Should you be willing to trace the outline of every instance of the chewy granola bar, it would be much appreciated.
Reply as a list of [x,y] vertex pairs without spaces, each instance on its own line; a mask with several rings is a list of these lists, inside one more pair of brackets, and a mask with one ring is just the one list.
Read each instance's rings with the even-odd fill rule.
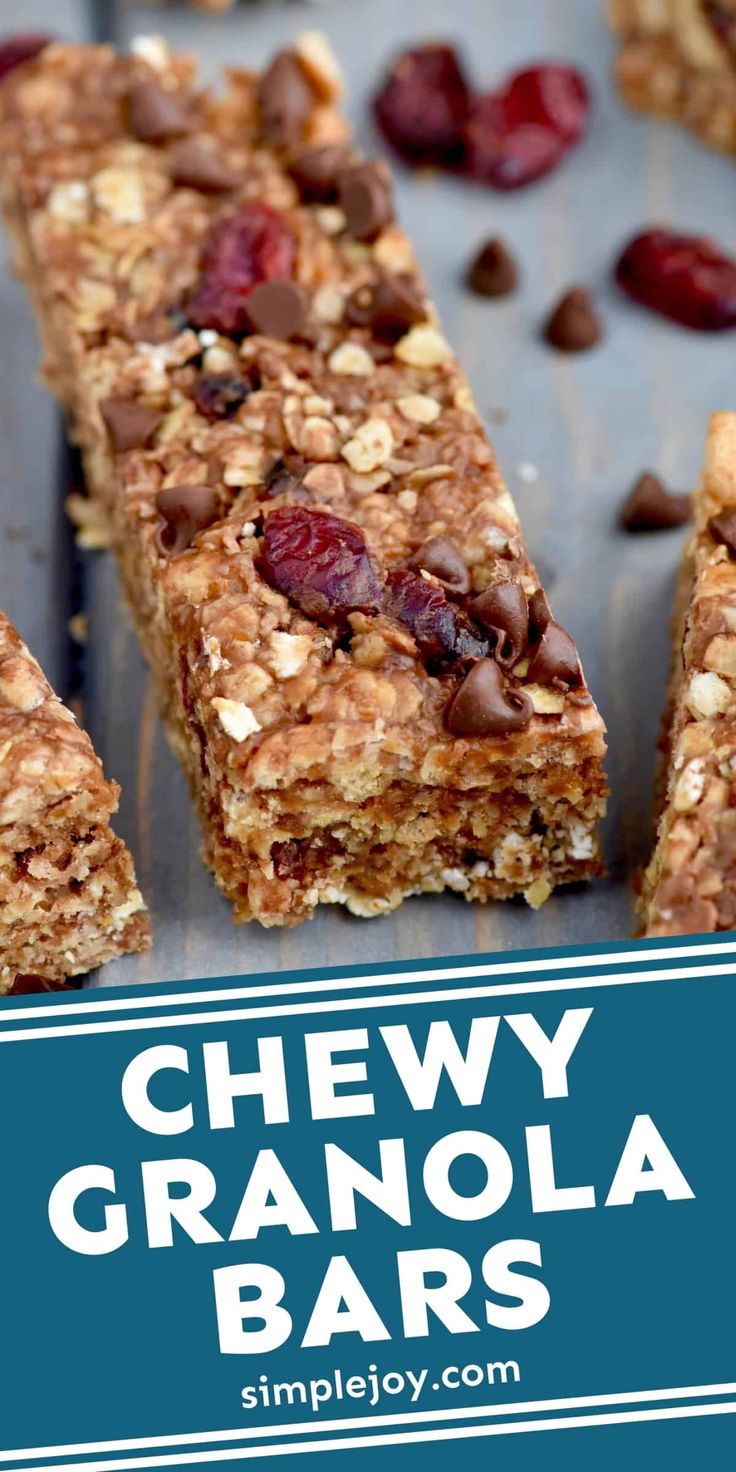
[[53,45],[8,77],[0,99],[5,211],[46,342],[46,377],[68,410],[94,499],[108,514],[128,600],[159,689],[162,713],[201,814],[206,859],[240,920],[296,924],[321,902],[345,904],[360,916],[390,911],[408,894],[448,887],[480,900],[523,893],[535,907],[559,884],[599,873],[597,825],[604,808],[604,726],[586,688],[573,641],[551,615],[470,393],[428,301],[410,243],[394,221],[388,172],[354,153],[336,103],[341,85],[325,42],[311,34],[277,56],[263,76],[235,70],[218,97],[196,90],[193,63],[144,38],[123,58],[104,48]]
[[0,993],[14,989],[17,975],[30,973],[51,983],[88,971],[113,957],[148,947],[150,928],[128,850],[110,827],[109,818],[117,808],[119,788],[105,778],[89,739],[54,693],[34,659],[4,615],[0,613]]
[[609,18],[622,43],[615,75],[623,99],[632,107],[683,123],[709,145],[736,154],[736,0],[611,0]]
[[666,720],[667,726],[662,766],[662,807],[656,847],[642,886],[641,911],[644,934],[655,937],[736,929],[736,414],[718,413],[711,419],[701,483],[695,497],[695,523],[683,560],[673,628],[675,652]]

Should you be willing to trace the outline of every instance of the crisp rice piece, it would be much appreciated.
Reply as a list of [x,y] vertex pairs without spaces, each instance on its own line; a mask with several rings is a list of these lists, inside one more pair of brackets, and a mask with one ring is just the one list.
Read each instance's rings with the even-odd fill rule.
[[736,3],[732,0],[610,0],[610,22],[622,42],[616,66],[616,80],[623,99],[633,108],[684,124],[709,145],[730,153],[736,153]]
[[[643,880],[640,907],[643,931],[651,937],[736,929],[736,414],[718,413],[711,419],[701,482],[695,497],[695,523],[684,556],[673,624],[674,657],[667,708],[660,776],[660,814],[656,848]],[[733,546],[722,538],[734,535]]]
[[[322,39],[310,33],[260,76],[234,71],[223,94],[198,93],[190,60],[139,47],[127,58],[103,48],[54,45],[9,77],[0,92],[0,151],[5,214],[45,338],[47,379],[67,410],[84,457],[90,493],[107,512],[128,601],[155,678],[169,737],[186,770],[203,825],[205,857],[239,919],[294,925],[322,903],[343,903],[360,916],[383,914],[412,893],[450,888],[472,901],[522,894],[536,907],[560,884],[600,873],[597,827],[605,806],[604,731],[568,635],[553,624],[508,494],[464,379],[428,301],[410,243],[393,218],[388,171],[357,156],[335,101],[341,89],[334,62]],[[492,608],[470,619],[470,601],[490,589]]]
[[114,957],[147,948],[151,930],[128,850],[109,825],[118,804],[119,787],[105,778],[88,736],[78,727],[71,712],[56,697],[37,664],[5,616],[0,613],[0,992],[10,991],[18,974],[32,974],[53,983],[85,972]]

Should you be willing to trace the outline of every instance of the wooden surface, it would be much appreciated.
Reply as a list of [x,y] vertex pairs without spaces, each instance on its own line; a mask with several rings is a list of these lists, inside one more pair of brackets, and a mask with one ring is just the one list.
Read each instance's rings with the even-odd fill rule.
[[[207,74],[224,61],[258,64],[299,29],[317,24],[329,31],[349,82],[349,110],[365,148],[378,149],[366,102],[386,59],[409,39],[448,34],[464,47],[478,83],[492,84],[505,70],[544,56],[581,63],[594,87],[595,111],[589,138],[555,176],[512,197],[443,179],[417,179],[397,168],[396,187],[403,219],[414,236],[448,335],[460,352],[559,618],[579,640],[590,683],[609,726],[612,799],[605,837],[610,879],[552,900],[536,915],[521,904],[473,908],[455,896],[411,900],[392,917],[363,922],[331,908],[294,932],[231,926],[228,908],[198,860],[199,834],[178,769],[167,750],[109,556],[91,553],[83,558],[82,589],[91,629],[83,670],[87,725],[109,772],[124,785],[119,827],[133,849],[156,929],[153,953],[111,965],[92,984],[103,985],[622,938],[632,931],[630,876],[648,849],[652,769],[668,652],[668,620],[680,533],[630,538],[615,530],[616,511],[632,479],[646,466],[658,469],[675,489],[688,487],[697,476],[708,413],[734,406],[734,337],[704,338],[659,321],[625,302],[610,283],[610,264],[621,241],[646,223],[667,222],[734,244],[734,164],[704,150],[683,133],[624,113],[610,83],[613,46],[594,0],[420,0],[334,0],[330,5],[244,5],[228,15],[207,18],[182,7],[118,6],[119,39],[141,31],[163,31],[174,45],[196,50]],[[0,392],[0,600],[63,693],[72,673],[64,624],[79,578],[59,507],[64,478],[55,413],[31,380],[38,347],[22,294],[4,269],[0,286],[3,333]],[[607,342],[593,353],[568,360],[553,354],[538,340],[539,319],[561,290],[580,280],[595,286],[607,324]],[[459,278],[469,253],[489,232],[506,235],[523,266],[523,289],[507,303],[483,303],[464,293]],[[71,0],[26,0],[23,24],[80,36],[88,22],[88,8]],[[2,29],[17,28],[17,7],[0,3]]]

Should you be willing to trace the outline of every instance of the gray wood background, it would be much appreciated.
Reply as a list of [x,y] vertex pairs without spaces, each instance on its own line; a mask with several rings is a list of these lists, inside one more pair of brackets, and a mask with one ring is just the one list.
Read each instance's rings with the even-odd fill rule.
[[[68,475],[56,412],[33,381],[38,345],[22,292],[0,260],[0,603],[21,629],[62,695],[80,686],[89,728],[107,769],[124,787],[118,825],[135,854],[156,931],[151,955],[110,965],[92,984],[118,984],[626,938],[632,929],[631,876],[650,843],[651,778],[668,654],[668,619],[681,533],[628,537],[616,530],[616,511],[631,481],[645,466],[658,469],[674,488],[688,488],[697,476],[708,415],[715,408],[734,408],[734,337],[700,337],[658,320],[624,301],[609,282],[617,245],[646,223],[667,222],[734,244],[734,163],[706,151],[681,132],[625,113],[609,81],[614,50],[597,0],[380,0],[334,0],[326,5],[251,3],[218,18],[177,6],[97,6],[98,20],[116,21],[119,39],[152,30],[197,53],[206,74],[226,60],[258,65],[297,30],[318,25],[330,34],[349,82],[349,110],[364,147],[378,149],[366,101],[388,57],[409,39],[449,35],[464,49],[477,83],[491,86],[506,70],[539,58],[564,58],[583,66],[594,88],[595,108],[589,138],[555,176],[510,197],[446,179],[414,178],[397,167],[396,186],[403,218],[415,238],[449,337],[459,349],[560,620],[574,631],[610,734],[609,773],[613,794],[605,836],[609,879],[553,899],[536,915],[522,905],[472,907],[454,896],[413,899],[392,917],[363,922],[331,908],[295,932],[231,926],[228,908],[198,859],[199,835],[180,774],[165,745],[148,680],[120,596],[114,565],[105,553],[75,557],[60,505]],[[581,280],[596,288],[607,325],[606,342],[590,354],[565,360],[538,341],[539,320],[562,289]],[[491,232],[508,237],[523,267],[523,288],[507,303],[482,303],[461,289],[461,271],[472,249]],[[22,25],[72,37],[89,34],[91,8],[75,0],[24,0]],[[90,639],[80,666],[66,637],[67,616],[80,597],[90,618]],[[19,29],[18,6],[0,0],[0,30]]]

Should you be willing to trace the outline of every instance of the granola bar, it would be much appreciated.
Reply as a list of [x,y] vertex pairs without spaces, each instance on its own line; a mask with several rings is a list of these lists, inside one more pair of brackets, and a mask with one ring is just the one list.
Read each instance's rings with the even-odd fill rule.
[[148,947],[150,928],[128,850],[108,822],[118,803],[118,786],[106,780],[89,739],[53,691],[32,656],[4,615],[0,613],[0,993],[18,989],[15,978],[29,972],[49,983],[86,972],[113,957]]
[[736,0],[611,0],[610,20],[622,43],[617,63],[616,80],[623,98],[631,107],[683,123],[709,145],[736,154]]
[[700,487],[696,493],[694,529],[683,558],[673,630],[675,655],[670,685],[661,776],[662,807],[655,850],[643,881],[640,907],[644,934],[655,937],[736,929],[736,414],[718,413],[711,420]]
[[323,39],[310,34],[277,56],[263,75],[231,70],[224,94],[197,91],[193,63],[145,37],[123,58],[104,48],[52,45],[9,77],[2,90],[0,134],[5,212],[45,339],[47,379],[68,411],[95,501],[107,513],[129,603],[156,681],[169,737],[188,775],[204,828],[204,855],[239,919],[290,925],[310,916],[318,903],[343,903],[360,916],[387,912],[412,893],[450,888],[479,901],[521,893],[536,907],[560,884],[600,872],[597,826],[605,805],[604,725],[588,693],[573,640],[554,622],[467,384],[437,323],[409,242],[394,219],[388,171],[356,154],[337,104],[341,82]]

